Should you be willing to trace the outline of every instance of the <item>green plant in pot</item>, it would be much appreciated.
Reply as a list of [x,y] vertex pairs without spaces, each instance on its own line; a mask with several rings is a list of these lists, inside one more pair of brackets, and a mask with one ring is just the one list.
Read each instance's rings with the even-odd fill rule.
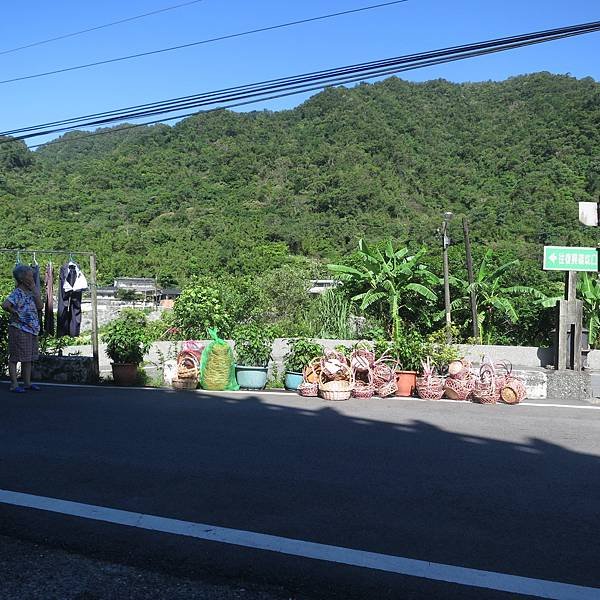
[[286,372],[285,381],[285,389],[296,390],[302,381],[302,374],[304,367],[308,366],[314,359],[323,355],[324,350],[322,345],[311,341],[305,338],[295,338],[288,341],[289,350],[284,359]]
[[133,385],[136,381],[138,368],[152,343],[148,334],[146,316],[140,311],[130,309],[122,311],[120,316],[109,324],[102,336],[102,340],[106,343],[106,352],[112,362],[113,378],[117,385]]
[[239,387],[250,389],[263,389],[266,385],[268,373],[268,365],[271,355],[274,336],[272,329],[267,326],[261,326],[254,324],[246,324],[236,328],[233,337],[235,343],[236,367],[236,376]]
[[375,347],[378,357],[385,352],[387,356],[398,362],[398,367],[396,373],[396,382],[398,387],[397,396],[412,396],[416,389],[416,381],[417,373],[422,369],[421,361],[426,358],[427,348],[424,338],[417,330],[405,327],[398,328],[394,341],[381,341],[377,342]]

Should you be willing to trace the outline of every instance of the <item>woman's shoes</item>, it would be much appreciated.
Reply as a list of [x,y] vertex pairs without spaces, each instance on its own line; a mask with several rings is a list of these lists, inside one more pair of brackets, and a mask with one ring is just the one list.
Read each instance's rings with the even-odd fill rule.
[[26,391],[27,390],[23,387],[21,386],[17,386],[15,387],[11,387],[9,390],[10,392],[15,393],[25,393]]
[[27,391],[39,391],[41,390],[40,386],[35,384],[31,384],[30,386],[25,386],[17,385],[16,387],[12,387],[8,390],[13,393],[24,393]]

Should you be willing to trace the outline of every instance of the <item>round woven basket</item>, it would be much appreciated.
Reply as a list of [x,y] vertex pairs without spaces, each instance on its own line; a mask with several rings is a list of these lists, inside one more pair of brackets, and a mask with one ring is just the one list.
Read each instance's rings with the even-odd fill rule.
[[476,382],[472,378],[466,379],[457,379],[448,377],[446,380],[444,386],[444,390],[446,397],[453,400],[462,401],[468,400],[471,396]]
[[318,397],[318,383],[312,383],[304,381],[299,385],[297,390],[298,394],[304,397]]
[[366,380],[357,378],[355,371],[355,386],[352,392],[352,397],[362,399],[369,399],[374,396],[376,389],[373,383],[372,371],[370,370],[359,372],[359,376],[366,376]]
[[372,370],[375,360],[375,356],[372,351],[364,348],[356,348],[352,353],[350,359],[350,365],[354,371],[365,372]]
[[173,389],[181,391],[184,390],[196,390],[198,383],[198,378],[189,378],[187,379],[173,379],[172,384]]
[[303,371],[304,382],[316,385],[318,385],[320,373],[321,373],[321,365],[320,360],[321,359],[317,358],[304,368]]
[[468,379],[471,374],[470,367],[471,369],[471,362],[463,358],[459,360],[451,361],[448,366],[448,375],[454,379]]
[[429,400],[437,400],[441,399],[444,393],[444,383],[442,378],[433,376],[428,378],[424,377],[417,377],[416,387],[418,396],[422,399]]
[[502,401],[507,404],[517,404],[526,398],[527,393],[525,385],[521,379],[514,377],[508,377],[500,393]]
[[472,397],[474,402],[482,404],[495,404],[499,401],[501,388],[496,385],[496,381],[476,381]]
[[350,399],[352,391],[354,387],[353,373],[349,366],[344,367],[346,377],[348,379],[338,379],[327,381],[325,371],[321,372],[319,381],[318,392],[321,397],[326,400],[333,400],[337,401]]
[[382,398],[394,395],[397,391],[397,386],[395,378],[390,381],[383,384],[377,388],[377,395]]

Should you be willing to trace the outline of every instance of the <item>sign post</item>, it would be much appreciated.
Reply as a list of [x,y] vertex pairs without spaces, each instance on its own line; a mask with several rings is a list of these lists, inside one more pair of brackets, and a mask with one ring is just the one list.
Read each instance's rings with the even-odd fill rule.
[[579,271],[586,272],[598,272],[598,252],[597,248],[579,247],[544,246],[543,270],[560,271],[565,271],[565,299],[559,301],[555,348],[555,369],[572,369],[579,372],[582,368],[582,355],[581,350],[583,311],[583,302],[576,299],[577,275]]

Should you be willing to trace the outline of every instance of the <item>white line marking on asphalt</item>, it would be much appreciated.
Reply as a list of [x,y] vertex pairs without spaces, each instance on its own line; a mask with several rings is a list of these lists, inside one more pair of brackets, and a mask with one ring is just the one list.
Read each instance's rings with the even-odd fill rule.
[[462,585],[561,600],[597,600],[600,596],[600,588],[595,588],[437,563],[341,547],[229,528],[162,517],[0,489],[0,503],[52,512],[72,516],[216,542],[353,566]]
[[[125,391],[132,390],[156,392],[168,392],[180,394],[180,392],[168,387],[155,388],[149,387],[102,385],[49,383],[35,382],[39,385],[46,387],[89,388],[100,390],[118,390]],[[292,396],[299,399],[301,397],[292,391],[258,391],[246,390],[218,391],[198,389],[186,391],[198,394],[221,396],[230,395],[242,395],[247,396],[252,395],[281,397],[282,399]],[[600,410],[600,405],[576,405],[553,403],[547,403],[542,400],[538,402],[522,402],[510,408],[514,409],[520,407],[558,408],[567,409]],[[446,403],[458,405],[472,405],[476,403],[468,401],[458,401],[444,398],[434,401],[411,397],[395,397],[383,399],[375,398],[375,402],[386,400],[415,402],[432,404],[441,403]],[[357,400],[357,403],[369,403],[365,400]],[[331,402],[321,401],[325,405],[330,406]],[[319,400],[319,398],[309,398],[309,400]],[[487,404],[485,409],[491,408]],[[508,406],[501,403],[502,406]]]

